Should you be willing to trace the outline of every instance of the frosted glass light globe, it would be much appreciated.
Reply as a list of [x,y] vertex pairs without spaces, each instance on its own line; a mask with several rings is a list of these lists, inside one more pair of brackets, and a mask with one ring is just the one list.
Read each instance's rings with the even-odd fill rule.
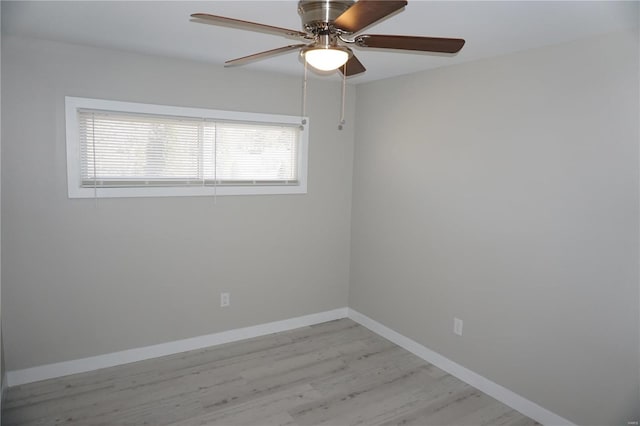
[[316,49],[312,49],[305,52],[304,56],[308,64],[317,69],[323,71],[329,71],[337,69],[344,65],[349,60],[349,54],[346,50],[327,48],[320,48]]

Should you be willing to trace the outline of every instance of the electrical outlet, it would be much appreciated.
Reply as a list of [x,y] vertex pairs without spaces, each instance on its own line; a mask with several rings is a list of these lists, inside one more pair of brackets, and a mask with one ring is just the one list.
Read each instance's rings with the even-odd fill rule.
[[463,332],[463,320],[462,320],[458,318],[454,317],[454,327],[453,332],[457,335],[462,336]]
[[220,296],[220,306],[223,307],[228,307],[230,304],[230,294],[228,293],[221,293]]

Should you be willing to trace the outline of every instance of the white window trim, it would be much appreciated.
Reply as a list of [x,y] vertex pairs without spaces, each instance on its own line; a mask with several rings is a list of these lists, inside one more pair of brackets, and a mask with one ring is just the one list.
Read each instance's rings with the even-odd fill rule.
[[[66,96],[65,101],[68,198],[158,197],[169,196],[215,196],[238,195],[307,194],[308,142],[309,117],[253,113],[138,103],[75,97]],[[301,127],[298,151],[298,185],[219,186],[177,187],[155,187],[93,188],[81,187],[80,139],[78,117],[78,109],[90,109],[175,116],[194,117],[217,120],[246,121],[273,124],[300,125],[302,119],[307,123]]]

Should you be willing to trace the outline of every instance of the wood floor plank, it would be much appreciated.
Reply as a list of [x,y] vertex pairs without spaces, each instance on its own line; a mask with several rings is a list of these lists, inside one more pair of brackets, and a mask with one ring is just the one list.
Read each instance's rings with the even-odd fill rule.
[[287,411],[292,408],[302,403],[310,402],[321,397],[320,393],[314,390],[310,385],[306,384],[286,389],[282,391],[268,394],[261,397],[215,411],[209,412],[176,424],[178,426],[217,425],[244,425],[273,424],[284,420],[288,423],[295,424]]
[[392,425],[396,424],[529,426],[537,423],[350,320],[343,319],[294,330],[164,357],[10,388],[2,412],[2,424],[6,426],[81,425],[155,425],[193,426],[200,425]]

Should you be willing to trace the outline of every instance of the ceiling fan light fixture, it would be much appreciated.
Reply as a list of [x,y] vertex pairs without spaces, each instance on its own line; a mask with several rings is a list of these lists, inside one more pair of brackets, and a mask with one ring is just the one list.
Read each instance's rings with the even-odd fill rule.
[[323,71],[339,70],[346,78],[366,71],[365,67],[345,44],[365,48],[455,54],[465,45],[465,39],[398,35],[360,34],[362,30],[402,10],[407,4],[409,0],[298,0],[298,11],[302,21],[303,31],[294,30],[248,21],[203,13],[197,13],[190,15],[197,22],[233,27],[246,30],[274,34],[297,39],[304,43],[293,44],[226,61],[224,67],[242,65],[299,49],[302,59],[316,69]]
[[331,47],[317,47],[302,51],[304,58],[308,64],[317,69],[323,71],[330,71],[335,70],[341,67],[349,60],[350,56],[349,50],[340,46],[335,46]]

